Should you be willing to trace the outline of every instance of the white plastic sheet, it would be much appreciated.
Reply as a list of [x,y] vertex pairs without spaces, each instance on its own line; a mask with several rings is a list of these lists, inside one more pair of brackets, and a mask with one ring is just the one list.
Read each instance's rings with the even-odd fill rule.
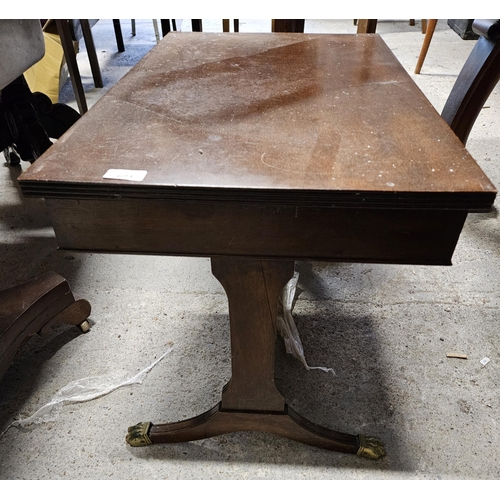
[[306,360],[302,343],[300,339],[299,333],[292,315],[293,303],[299,277],[299,273],[295,272],[293,277],[284,288],[280,300],[278,311],[277,326],[278,332],[283,339],[285,344],[286,352],[292,355],[296,358],[301,361],[304,366],[307,370],[321,370],[326,372],[330,372],[335,375],[335,371],[331,368],[317,366],[313,367],[309,366]]
[[[46,404],[29,417],[16,420],[9,425],[3,432],[0,437],[11,427],[26,427],[30,425],[37,425],[55,420],[63,405],[86,402],[106,395],[122,387],[142,383],[153,367],[172,351],[172,347],[158,359],[135,375],[131,376],[119,372],[115,372],[99,376],[88,377],[70,382],[56,393],[50,402]],[[335,375],[335,371],[331,368],[316,366],[309,366],[306,360],[302,343],[300,339],[299,333],[292,315],[293,302],[296,291],[299,273],[295,272],[293,277],[284,288],[281,296],[278,310],[277,325],[278,332],[283,339],[285,344],[286,352],[299,359],[307,370],[321,370]]]
[[50,402],[44,405],[29,417],[12,422],[2,435],[11,427],[25,427],[31,425],[37,425],[55,420],[62,406],[65,405],[85,402],[102,397],[122,387],[138,384],[141,384],[153,367],[161,361],[165,356],[171,352],[173,348],[171,348],[158,359],[135,375],[131,376],[120,372],[115,372],[99,376],[92,376],[70,382],[56,393]]

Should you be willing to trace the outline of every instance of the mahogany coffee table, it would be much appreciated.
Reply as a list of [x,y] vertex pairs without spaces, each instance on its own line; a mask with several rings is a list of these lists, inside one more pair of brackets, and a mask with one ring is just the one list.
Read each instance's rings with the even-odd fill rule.
[[383,445],[376,439],[336,432],[313,424],[294,412],[274,383],[274,374],[277,304],[283,286],[292,278],[295,260],[316,260],[407,264],[448,265],[468,212],[490,210],[497,191],[378,35],[234,34],[170,33],[32,166],[18,180],[25,196],[45,197],[60,248],[93,252],[117,252],[211,257],[213,273],[228,294],[231,332],[232,376],[223,391],[221,402],[208,412],[182,422],[162,424],[142,423],[130,428],[126,441],[133,446],[200,439],[228,432],[253,430],[270,432],[322,448],[374,458],[384,455]]

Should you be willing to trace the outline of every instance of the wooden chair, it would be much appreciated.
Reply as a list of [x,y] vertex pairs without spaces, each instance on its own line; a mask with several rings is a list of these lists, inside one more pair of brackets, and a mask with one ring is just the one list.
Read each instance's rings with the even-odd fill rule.
[[[72,85],[75,96],[80,113],[83,114],[88,110],[87,104],[75,53],[73,42],[83,36],[88,55],[94,82],[95,88],[103,88],[103,83],[101,73],[91,30],[91,21],[87,19],[74,20],[68,19],[56,19],[55,22],[58,34],[60,38]],[[113,24],[118,52],[125,52],[121,28],[119,20],[114,19]],[[94,25],[98,20],[93,20]]]
[[[378,19],[355,19],[354,24],[358,26],[357,33],[375,33],[377,27]],[[421,23],[421,31],[424,35],[427,33],[427,20],[422,18]],[[409,22],[410,26],[415,26],[415,19],[410,19]]]
[[[442,112],[442,116],[463,143],[465,143],[481,109],[500,78],[500,22],[496,20],[474,20],[472,30],[480,36],[458,77]],[[437,23],[436,19],[428,19],[426,34],[415,72],[419,74]],[[377,20],[358,20],[358,33],[375,32]]]
[[[2,378],[22,345],[35,333],[46,333],[51,326],[61,323],[76,325],[83,331],[89,331],[87,319],[90,314],[91,308],[88,302],[73,295],[66,280],[52,271],[38,278],[0,292],[0,379]],[[16,84],[26,70],[43,57],[44,51],[44,44],[41,26],[39,20],[0,20],[0,60],[9,71],[0,71],[0,92],[2,96],[0,111],[0,118],[5,118],[1,115],[5,106],[6,89],[11,90],[11,85]],[[28,108],[33,109],[31,102],[19,100],[15,105],[21,109]],[[0,128],[0,144],[5,131]],[[22,122],[17,118],[17,127]]]
[[[230,30],[230,24],[229,19],[224,19],[222,20],[223,32],[229,32]],[[233,22],[233,28],[235,33],[238,32],[239,32],[239,19],[234,19]]]
[[[304,31],[305,19],[290,20],[292,19],[272,19],[272,32],[296,32],[303,33]],[[202,31],[202,20],[192,20],[192,31]],[[223,19],[222,24],[223,32],[230,32],[230,19]],[[233,28],[235,33],[239,31],[239,19],[233,19]]]
[[[176,20],[172,18],[172,24],[169,19],[161,19],[161,23],[162,35],[163,37],[167,35],[171,30],[177,31]],[[192,32],[202,32],[202,19],[191,19]]]
[[[56,19],[55,21],[57,32],[60,38],[75,97],[80,113],[83,114],[88,110],[86,99],[77,62],[75,50],[73,45],[74,37],[72,30],[72,20],[66,19]],[[83,35],[96,88],[103,88],[102,78],[98,62],[90,26],[89,20],[80,20]]]
[[[462,19],[448,19],[448,26],[454,30],[463,40],[477,40],[480,36],[472,30],[472,25],[474,20]],[[415,74],[420,74],[421,68],[425,59],[436,26],[437,20],[429,20],[430,29],[425,38],[420,52],[418,61],[415,70]]]
[[[153,24],[155,35],[156,41],[158,44],[160,39],[159,32],[159,31],[157,19],[153,19]],[[132,36],[136,36],[136,24],[135,19],[131,19],[131,32]],[[176,20],[172,20],[173,24],[173,27],[174,31],[176,30],[175,21]],[[119,24],[119,20],[116,20],[118,23]],[[121,27],[120,29],[120,34],[121,32]],[[114,23],[116,21],[114,20],[113,20]]]
[[59,324],[68,324],[78,326],[83,333],[91,329],[87,320],[92,310],[89,302],[73,295],[66,280],[57,274],[50,272],[38,278],[0,292],[0,379],[3,377],[19,350],[31,336],[37,333],[44,334],[53,326]]
[[449,97],[444,107],[441,115],[459,138],[465,144],[472,128],[484,104],[500,79],[500,20],[474,20],[472,29],[480,36],[457,78]]

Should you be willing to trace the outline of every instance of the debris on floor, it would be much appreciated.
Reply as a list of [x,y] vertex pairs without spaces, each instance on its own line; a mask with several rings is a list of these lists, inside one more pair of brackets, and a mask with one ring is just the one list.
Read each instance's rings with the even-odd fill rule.
[[460,353],[454,352],[450,352],[446,354],[447,359],[448,358],[467,359],[467,354]]
[[483,367],[485,366],[491,361],[490,358],[486,357],[485,357],[481,359],[480,362],[483,366]]
[[33,424],[37,425],[55,420],[59,411],[63,405],[79,403],[90,401],[106,395],[114,391],[119,388],[131,385],[141,384],[153,367],[161,361],[165,356],[171,352],[173,348],[171,348],[151,364],[133,376],[127,375],[120,372],[115,372],[104,375],[88,377],[70,382],[56,393],[50,402],[46,404],[39,409],[31,416],[23,419],[16,420],[9,425],[2,435],[11,427],[25,427]]

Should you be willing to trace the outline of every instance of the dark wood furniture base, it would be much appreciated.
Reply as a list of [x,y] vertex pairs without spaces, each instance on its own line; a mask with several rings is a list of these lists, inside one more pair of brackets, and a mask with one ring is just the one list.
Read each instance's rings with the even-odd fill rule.
[[352,435],[334,431],[315,424],[309,421],[295,412],[286,405],[284,411],[276,413],[256,412],[240,412],[221,409],[221,403],[210,410],[196,417],[175,423],[154,425],[150,422],[143,422],[129,428],[126,439],[128,444],[135,447],[146,446],[154,444],[184,442],[208,438],[227,433],[242,431],[256,431],[272,433],[282,437],[327,450],[357,455],[361,457],[376,460],[386,455],[382,441],[375,438],[362,435]]
[[385,455],[383,444],[377,439],[337,432],[317,425],[300,416],[287,406],[284,396],[275,385],[274,368],[277,314],[279,297],[284,286],[294,275],[294,261],[229,258],[212,258],[212,272],[222,285],[228,295],[231,338],[232,377],[223,391],[221,402],[210,410],[196,417],[179,422],[155,425],[149,422],[143,422],[129,428],[126,440],[131,446],[143,446],[151,444],[189,441],[207,438],[234,431],[254,431],[269,432],[310,445],[335,451],[354,454],[367,458],[377,459]]
[[50,272],[38,278],[0,292],[0,379],[5,373],[19,350],[30,337],[36,333],[44,334],[53,326],[59,324],[67,324],[76,326],[84,333],[91,329],[87,320],[91,311],[91,307],[88,301],[74,296],[66,280],[54,272]]

